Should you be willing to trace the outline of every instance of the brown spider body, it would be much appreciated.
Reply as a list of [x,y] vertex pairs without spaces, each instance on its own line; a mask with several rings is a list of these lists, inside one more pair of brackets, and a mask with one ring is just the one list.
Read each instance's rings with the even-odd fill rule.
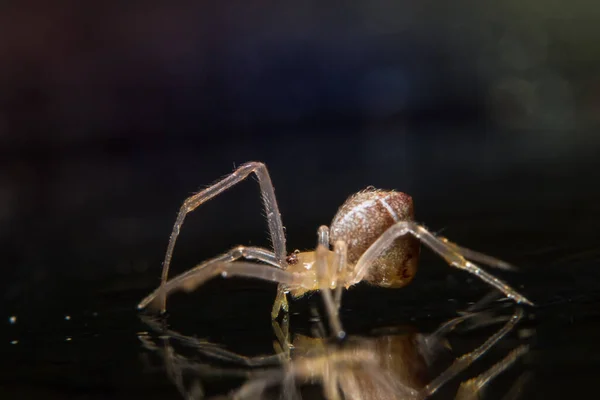
[[[357,193],[348,198],[339,209],[330,226],[330,240],[332,245],[339,240],[346,241],[348,248],[348,263],[354,265],[368,248],[390,227],[400,221],[412,221],[414,217],[414,209],[412,197],[404,193],[374,189],[368,189]],[[393,245],[380,256],[374,263],[364,279],[371,284],[383,287],[400,288],[411,282],[416,272],[420,247],[419,241],[413,236],[405,235],[395,240]]]
[[[412,196],[399,192],[368,188],[349,197],[338,210],[330,226],[330,241],[332,248],[338,240],[347,243],[347,262],[349,266],[354,266],[367,249],[390,227],[400,221],[412,221],[414,216]],[[363,280],[373,285],[390,288],[400,288],[410,283],[416,272],[420,247],[419,241],[413,236],[405,235],[395,240],[391,246],[371,264],[369,271]],[[295,298],[301,297],[307,293],[321,288],[314,265],[316,260],[316,251],[296,251],[288,256],[288,271],[304,275],[304,285],[288,289],[290,294]],[[327,249],[327,265],[335,265],[335,253]],[[330,288],[335,288],[340,283],[334,276],[330,276]],[[349,287],[354,283],[346,281],[343,286]]]

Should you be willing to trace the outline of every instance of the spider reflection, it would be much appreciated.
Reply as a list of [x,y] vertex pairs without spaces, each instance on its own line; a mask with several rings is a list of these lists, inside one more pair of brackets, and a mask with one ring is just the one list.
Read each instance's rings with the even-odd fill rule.
[[[287,318],[280,325],[274,321],[275,345],[276,354],[262,357],[246,357],[229,351],[212,343],[180,334],[167,328],[158,320],[147,317],[141,317],[160,336],[157,342],[151,335],[141,335],[140,339],[145,348],[159,354],[164,360],[166,372],[185,399],[205,398],[203,383],[218,378],[243,382],[227,395],[209,398],[246,399],[269,399],[278,394],[280,399],[316,398],[314,394],[305,397],[307,392],[318,390],[323,398],[329,400],[354,399],[376,400],[401,399],[418,400],[427,399],[486,353],[515,328],[524,315],[521,308],[515,308],[511,315],[502,315],[489,311],[468,313],[447,322],[430,334],[416,333],[414,329],[393,329],[366,337],[350,336],[343,342],[327,339],[322,325],[317,325],[312,337],[295,334],[291,340]],[[498,324],[500,320],[502,326],[475,349],[453,360],[452,364],[440,373],[433,373],[433,365],[445,346],[447,336],[454,331],[478,329],[483,326]],[[486,386],[528,351],[528,344],[521,344],[483,373],[461,383],[455,398],[461,400],[480,398]],[[194,357],[187,357],[174,350],[178,345],[193,349]],[[523,384],[525,374],[509,390],[513,399]]]

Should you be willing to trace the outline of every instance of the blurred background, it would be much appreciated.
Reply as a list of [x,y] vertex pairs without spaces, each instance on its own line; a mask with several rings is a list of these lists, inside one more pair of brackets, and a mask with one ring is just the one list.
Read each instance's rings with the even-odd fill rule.
[[[39,321],[64,312],[96,312],[106,302],[119,300],[119,310],[133,310],[138,299],[156,286],[172,224],[183,200],[249,160],[264,161],[270,169],[287,233],[289,249],[314,247],[317,226],[329,222],[347,196],[369,185],[411,193],[416,203],[417,220],[463,245],[492,254],[522,267],[522,275],[502,275],[540,305],[598,295],[599,282],[598,259],[600,108],[600,7],[589,1],[509,1],[499,2],[381,1],[336,3],[252,1],[128,3],[46,2],[33,0],[0,4],[0,248],[2,252],[0,298],[7,315],[31,315],[29,326],[52,327]],[[249,180],[189,215],[174,253],[173,272],[179,272],[236,244],[269,245],[257,184]],[[410,298],[428,302],[427,282],[439,282],[440,296],[475,297],[487,288],[437,262],[430,268],[422,268]],[[247,283],[262,288],[267,311],[274,289],[270,285]],[[365,299],[347,297],[352,307],[361,305]],[[229,283],[213,287],[227,290]]]
[[[319,2],[192,2],[118,5],[63,2],[59,4],[31,1],[0,5],[0,242],[3,247],[4,298],[10,300],[25,296],[47,298],[46,292],[65,279],[97,281],[150,270],[156,275],[175,214],[184,198],[249,160],[262,160],[270,168],[292,247],[313,245],[316,226],[328,223],[346,196],[368,185],[405,191],[414,196],[419,220],[435,229],[448,228],[451,237],[471,218],[484,234],[495,232],[497,224],[550,225],[548,247],[566,240],[593,239],[581,229],[598,220],[597,160],[600,99],[600,7],[591,7],[589,2],[505,2],[501,4],[376,1],[327,6]],[[226,246],[266,237],[256,185],[248,182],[197,212],[186,226],[175,258],[189,254],[191,262],[202,259],[204,246],[214,252],[214,240]],[[476,216],[483,213],[493,219],[487,222]]]

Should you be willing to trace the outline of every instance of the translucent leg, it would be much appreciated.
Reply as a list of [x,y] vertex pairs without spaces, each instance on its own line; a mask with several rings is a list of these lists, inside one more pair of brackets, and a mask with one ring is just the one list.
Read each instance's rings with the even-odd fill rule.
[[[443,324],[433,333],[427,336],[433,341],[438,340],[450,333],[457,325],[467,320],[481,320],[475,327],[485,326],[496,323],[506,321],[507,317],[496,318],[492,318],[490,312],[482,311],[479,310],[494,300],[501,296],[497,291],[492,291],[487,294],[481,299],[465,311],[458,312],[459,316]],[[469,330],[474,329],[473,325]]]
[[508,322],[497,332],[488,339],[479,347],[473,351],[462,356],[455,360],[452,365],[437,377],[422,390],[423,398],[430,396],[446,383],[468,367],[485,353],[508,333],[513,330],[516,325],[523,317],[523,310],[518,308]]
[[496,291],[491,291],[481,299],[467,308],[466,311],[467,313],[474,312],[478,311],[486,307],[497,300],[501,297],[501,294]]
[[329,244],[330,239],[329,232],[329,227],[328,227],[324,225],[320,226],[317,233],[318,239],[318,245],[321,245],[327,249],[331,248],[330,247],[330,242]]
[[277,290],[276,297],[272,307],[271,316],[272,320],[275,320],[278,316],[282,309],[286,314],[289,310],[289,305],[284,285],[279,284]]
[[291,343],[289,333],[289,315],[285,314],[283,318],[281,325],[276,321],[272,321],[272,325],[273,331],[277,339],[274,343],[274,347],[276,354],[280,355],[288,361],[292,360],[291,359],[291,350],[293,346]]
[[160,321],[147,316],[140,316],[142,321],[163,338],[167,338],[175,340],[181,344],[193,349],[198,352],[206,356],[216,360],[225,361],[248,367],[275,365],[279,365],[284,358],[281,354],[265,356],[247,357],[225,349],[219,345],[205,340],[194,337],[184,335],[174,330],[167,329],[165,324]]
[[[220,368],[209,364],[201,363],[177,353],[170,344],[170,341],[173,337],[166,332],[160,339],[162,346],[158,346],[149,335],[138,335],[143,347],[159,355],[163,360],[164,364],[159,370],[166,372],[167,376],[185,399],[204,399],[204,391],[199,379],[219,377],[246,378],[250,375],[248,369]],[[184,374],[193,380],[191,384],[186,386],[184,382]]]
[[303,277],[300,274],[292,273],[268,265],[245,262],[223,262],[219,260],[215,262],[209,262],[180,275],[170,280],[146,297],[140,304],[141,307],[145,307],[154,300],[163,296],[167,296],[171,293],[178,290],[192,291],[196,288],[215,276],[231,277],[236,276],[259,279],[284,284],[289,287],[304,287]]
[[269,374],[265,373],[261,377],[257,377],[249,380],[227,397],[234,400],[251,399],[262,399],[265,391],[270,387],[276,385],[282,381],[286,376],[282,373],[278,371],[269,371]]
[[449,334],[457,325],[463,322],[468,319],[473,317],[473,314],[464,314],[448,321],[441,325],[437,330],[430,334],[424,337],[424,341],[428,349],[436,347],[440,343],[444,340],[445,336]]
[[348,275],[346,274],[347,264],[347,244],[343,241],[337,241],[334,246],[335,258],[335,262],[333,262],[337,265],[336,274],[336,281],[335,296],[334,294],[336,308],[339,310],[341,305],[342,292]]
[[[242,181],[246,179],[251,173],[255,173],[258,179],[266,214],[270,235],[274,250],[276,260],[281,267],[285,268],[286,247],[284,231],[272,183],[269,174],[265,165],[259,162],[250,162],[241,166],[235,171],[223,179],[198,193],[186,199],[181,207],[172,231],[163,264],[163,269],[161,279],[161,285],[165,285],[167,281],[170,264],[175,244],[186,215],[207,201]],[[162,298],[160,307],[163,312],[166,310],[166,298]]]
[[[310,311],[309,310],[310,315],[309,319],[311,323],[310,332],[312,338],[319,339],[324,339],[328,337],[328,333],[323,323],[323,320],[319,311],[315,304],[311,304]],[[303,337],[303,335],[298,335],[299,337]],[[302,344],[299,346],[303,346]]]
[[183,374],[183,369],[176,361],[176,355],[172,347],[170,346],[168,337],[163,339],[164,345],[164,352],[165,368],[167,376],[176,387],[177,389],[184,398],[192,400],[196,400],[202,398],[204,393],[201,386],[200,382],[196,379],[192,389],[187,389],[184,383]]
[[297,386],[295,374],[286,374],[286,375],[283,379],[280,396],[280,400],[303,400],[299,390]]
[[331,329],[336,336],[341,339],[345,337],[345,332],[343,331],[338,312],[332,294],[330,287],[331,283],[331,274],[329,270],[330,266],[327,265],[327,257],[329,250],[321,245],[317,245],[315,264],[317,278],[323,299]]
[[461,249],[456,246],[452,246],[443,240],[436,237],[425,228],[411,221],[400,221],[389,228],[371,245],[359,259],[355,268],[355,274],[354,283],[359,283],[367,272],[369,267],[393,242],[397,238],[407,234],[411,234],[446,260],[451,265],[464,270],[474,275],[503,293],[508,297],[519,303],[523,303],[533,305],[530,301],[507,284],[465,259],[466,255],[460,253]]
[[[192,276],[201,270],[215,264],[231,262],[243,258],[251,260],[257,260],[271,265],[275,267],[280,268],[279,264],[274,253],[268,250],[258,247],[251,247],[237,246],[229,251],[203,263],[198,265],[175,278],[176,279],[185,279],[186,276]],[[138,305],[138,309],[143,309],[154,300],[158,298],[161,308],[166,302],[167,291],[165,290],[166,282],[162,282],[160,287],[142,300]]]
[[472,250],[462,247],[450,241],[444,237],[438,237],[438,238],[464,257],[473,261],[478,262],[496,268],[507,270],[517,270],[516,267],[504,261],[488,255]]
[[[349,399],[363,400],[365,395],[369,396],[357,381],[356,374],[350,373],[345,373],[343,372],[339,374],[339,381],[338,381],[340,389],[344,396],[344,399],[348,398]],[[377,381],[374,377],[373,382]]]
[[478,376],[461,383],[456,398],[458,400],[476,400],[480,398],[481,394],[487,385],[495,378],[510,367],[518,359],[523,355],[527,353],[529,349],[529,345],[522,345],[509,353],[506,357],[486,371]]
[[339,375],[336,367],[331,368],[324,368],[323,373],[323,393],[324,397],[328,400],[341,400],[342,398],[338,387],[339,383]]

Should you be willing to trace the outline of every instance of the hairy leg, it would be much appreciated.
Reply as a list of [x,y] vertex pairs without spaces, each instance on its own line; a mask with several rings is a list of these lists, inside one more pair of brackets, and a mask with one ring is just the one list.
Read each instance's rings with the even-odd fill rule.
[[305,287],[304,277],[300,274],[288,272],[282,269],[272,267],[268,265],[237,261],[229,262],[224,262],[220,260],[212,260],[197,267],[170,280],[146,297],[139,305],[145,307],[156,299],[161,299],[162,297],[179,290],[192,291],[197,287],[203,284],[208,280],[220,275],[223,277],[232,277],[237,276],[249,278],[254,278],[283,284],[289,287]]
[[[186,199],[181,207],[172,231],[163,264],[163,269],[161,277],[161,285],[165,285],[167,281],[170,264],[172,258],[174,247],[185,218],[188,213],[193,211],[202,204],[235,185],[246,179],[251,173],[255,173],[258,179],[266,214],[270,235],[274,250],[274,253],[277,261],[282,268],[286,268],[286,250],[285,235],[272,183],[267,169],[265,165],[259,162],[250,162],[241,166],[232,173],[221,180],[198,193]],[[166,297],[161,300],[161,311],[166,311]]]
[[507,284],[479,267],[475,264],[466,260],[467,255],[460,253],[461,247],[449,245],[447,241],[442,240],[434,235],[422,226],[410,221],[400,221],[389,228],[368,248],[358,261],[355,270],[354,284],[360,282],[367,272],[369,267],[393,242],[397,238],[407,234],[410,234],[421,240],[421,242],[445,259],[449,264],[457,268],[465,270],[497,289],[518,303],[523,303],[533,305],[530,301]]
[[[253,247],[237,246],[229,251],[203,263],[198,265],[175,278],[176,279],[185,279],[186,276],[192,276],[202,269],[214,264],[231,262],[242,258],[261,261],[274,267],[281,268],[274,253],[268,250],[258,247]],[[162,282],[160,287],[145,298],[138,304],[138,309],[143,309],[157,298],[161,308],[166,302],[167,292],[165,289],[168,282]]]

